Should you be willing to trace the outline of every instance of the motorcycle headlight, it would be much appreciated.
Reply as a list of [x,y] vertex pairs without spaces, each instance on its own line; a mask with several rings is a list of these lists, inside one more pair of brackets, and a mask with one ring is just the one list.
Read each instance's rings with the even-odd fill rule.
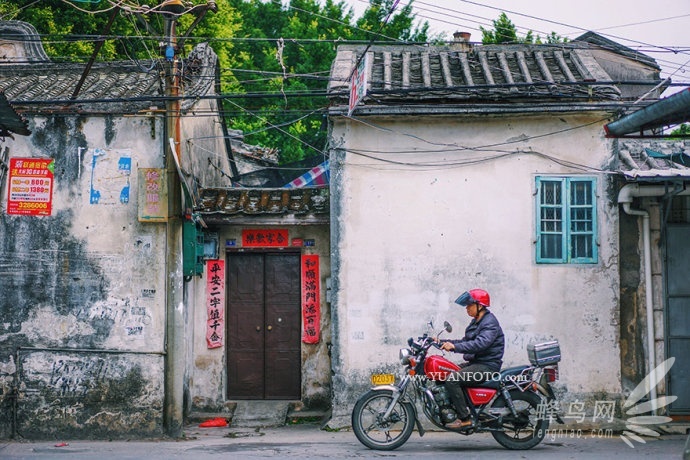
[[402,365],[406,365],[409,364],[410,354],[410,350],[408,349],[403,349],[405,348],[399,350],[399,358]]

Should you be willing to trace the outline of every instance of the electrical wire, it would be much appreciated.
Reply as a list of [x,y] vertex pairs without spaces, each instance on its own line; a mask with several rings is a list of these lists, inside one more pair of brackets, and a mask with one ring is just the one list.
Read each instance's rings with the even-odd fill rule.
[[[373,38],[373,36],[377,36],[385,38],[385,39],[400,43],[401,40],[391,37],[385,35],[381,33],[382,29],[381,26],[377,32],[370,31],[372,30],[362,29],[354,25],[330,18],[326,16],[296,7],[290,4],[284,5],[289,9],[306,13],[313,16],[343,25],[367,34],[371,34]],[[281,3],[280,0],[270,0],[274,3]],[[395,6],[392,7],[391,14],[395,7]],[[396,6],[399,0],[396,0]]]
[[[450,17],[461,18],[462,16],[453,15],[452,13],[469,16],[491,22],[485,24],[493,28],[493,21],[484,17],[461,12],[457,10],[442,7],[418,0],[412,3],[415,10],[432,11],[436,14],[443,14],[443,19],[421,15],[420,16],[429,19],[453,25],[458,25],[444,19]],[[682,47],[674,47],[646,44],[645,43],[605,33],[599,34],[620,40],[629,41],[647,46],[654,50],[648,52],[670,52],[674,54],[685,53],[688,51]],[[564,26],[579,30],[580,32],[587,31],[587,29],[566,24],[534,16],[528,15],[513,11],[501,9],[481,4],[467,0],[461,0],[467,3],[496,10],[505,11],[532,19]],[[675,16],[648,21],[641,22],[657,22],[681,18],[689,15],[679,15]],[[659,59],[658,62],[663,63],[667,63],[672,66],[678,66],[678,62],[663,60]],[[416,5],[424,5],[438,9],[439,12],[425,8],[421,8]],[[532,31],[532,29],[516,26],[516,30],[521,29]],[[476,27],[469,26],[468,29],[476,30]],[[614,26],[618,28],[627,26],[626,24],[621,26]],[[366,4],[367,0],[358,0]],[[684,69],[687,67],[685,64],[680,68]],[[535,31],[541,33],[548,34],[542,31]]]
[[[264,72],[265,75],[272,75],[277,76],[281,75],[285,78],[306,78],[309,74],[295,74],[287,73],[284,75],[278,72],[271,73],[264,71],[257,71],[238,69],[221,69],[221,78],[223,78],[223,73],[236,71],[251,72]],[[237,84],[250,84],[252,81],[261,82],[269,79],[257,79],[249,80],[245,79],[235,82]],[[546,44],[540,46],[547,47],[551,46],[559,48],[567,47],[566,45],[560,44]],[[502,73],[505,70],[496,66],[491,66],[491,70]],[[674,75],[687,66],[688,62],[671,74]],[[512,71],[513,76],[520,78],[520,76],[517,71]],[[320,77],[319,79],[323,81],[330,81],[330,79],[326,77]],[[149,69],[154,69],[156,61],[153,61]],[[133,59],[131,60],[141,68],[141,64],[137,61]],[[314,73],[312,78],[316,79],[317,73]],[[416,57],[412,59],[421,59],[421,55]],[[554,83],[550,82],[544,82],[553,85]],[[326,73],[326,70],[321,73]],[[555,83],[557,85],[560,83]]]
[[378,163],[364,163],[343,161],[342,164],[354,167],[362,167],[382,171],[409,171],[411,167],[413,170],[434,171],[439,171],[458,168],[507,159],[511,159],[519,156],[528,155],[533,155],[569,168],[585,172],[602,174],[617,175],[618,171],[611,171],[605,170],[592,166],[561,159],[555,156],[534,150],[526,150],[518,149],[511,151],[496,151],[495,154],[479,158],[466,159],[441,162],[412,162],[387,159],[378,157],[374,155],[366,154],[349,149],[339,149],[339,150],[376,161]]
[[120,7],[125,4],[127,0],[123,0],[115,2],[111,1],[107,2],[111,4],[111,7],[100,10],[87,10],[79,7],[68,0],[59,0],[63,3],[66,4],[75,9],[79,11],[87,14],[94,15],[98,14],[112,11],[112,10]]
[[252,112],[245,109],[241,106],[231,100],[228,100],[229,103],[235,106],[239,109],[245,111],[247,114],[257,118],[268,125],[282,133],[304,145],[319,154],[324,156],[327,154],[325,152],[301,139],[294,135],[273,124],[264,117]]
[[353,150],[352,148],[348,150],[361,153],[394,154],[428,154],[447,153],[465,151],[483,151],[499,147],[546,137],[554,136],[595,125],[600,124],[608,120],[608,117],[599,119],[586,123],[564,129],[538,135],[523,137],[515,140],[472,147],[460,146],[456,144],[440,143],[432,141],[407,133],[380,126],[370,122],[366,122],[355,117],[349,117],[354,120],[372,128],[398,135],[410,137],[431,145],[450,147],[449,149],[433,150],[424,150],[420,149],[412,150],[400,150],[387,152],[362,149]]
[[[234,102],[230,101],[230,103],[234,105],[243,113],[249,113],[253,115],[253,116],[257,116],[265,122],[269,124],[269,127],[264,129],[269,129],[278,128],[281,126],[285,126],[285,124],[279,125],[273,125],[264,118],[255,114],[255,113],[250,112],[245,108],[240,106]],[[262,97],[270,97],[270,95],[266,94],[259,95],[255,94],[256,95],[239,95],[239,98]],[[108,9],[99,11],[100,12],[108,11],[116,7],[125,3],[125,1],[121,1],[117,2],[111,2],[111,4],[115,3],[115,6]],[[306,13],[316,15],[321,16],[311,12],[297,8],[292,8],[294,9],[302,11]],[[397,5],[398,1],[396,3],[391,10],[388,15],[386,21],[390,16]],[[322,154],[324,154],[316,148],[306,143],[304,144]],[[294,138],[300,140],[281,129],[278,130]],[[92,12],[84,11],[90,14],[95,14],[99,12]],[[668,51],[672,51],[672,49],[668,48],[663,48]],[[371,46],[372,41],[370,41],[368,46]],[[92,100],[90,101],[83,101],[86,102],[96,102]],[[466,3],[475,3],[469,1]],[[655,45],[647,45],[653,47]],[[64,0],[63,2],[69,3]],[[312,95],[317,93],[313,92]],[[103,37],[97,37],[101,39]],[[572,25],[568,27],[573,27]],[[130,98],[126,100],[131,100]],[[283,96],[283,94],[280,95]],[[465,1],[467,0],[462,0]],[[140,10],[143,11],[145,10]],[[151,10],[146,10],[149,11]],[[325,18],[328,19],[330,18]],[[389,38],[391,37],[386,37]]]

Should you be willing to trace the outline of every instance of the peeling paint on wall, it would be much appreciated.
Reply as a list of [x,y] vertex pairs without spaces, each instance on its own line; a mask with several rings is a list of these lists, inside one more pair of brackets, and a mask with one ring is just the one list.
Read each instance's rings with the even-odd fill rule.
[[[142,436],[162,434],[164,321],[165,317],[165,229],[157,224],[140,224],[137,219],[137,196],[129,192],[140,162],[144,167],[163,167],[162,141],[150,138],[149,120],[113,118],[109,122],[109,142],[104,139],[107,124],[102,117],[76,116],[32,117],[32,136],[10,140],[12,155],[54,158],[55,164],[54,207],[52,217],[9,216],[0,211],[0,437],[25,436],[30,438]],[[106,149],[89,145],[127,146]]]
[[87,151],[87,158],[91,157],[89,170],[90,178],[90,203],[103,205],[128,204],[130,199],[130,181],[132,166],[131,152],[127,150],[106,150],[99,148]]

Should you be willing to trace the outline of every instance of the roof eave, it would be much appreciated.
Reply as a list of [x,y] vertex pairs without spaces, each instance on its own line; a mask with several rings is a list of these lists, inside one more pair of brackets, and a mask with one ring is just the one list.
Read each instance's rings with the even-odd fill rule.
[[[562,113],[607,112],[619,110],[623,107],[623,103],[613,102],[606,102],[594,103],[590,102],[544,103],[538,104],[532,101],[522,103],[500,104],[413,104],[367,105],[357,107],[353,113],[354,117],[361,116],[412,115],[416,116],[423,115],[504,115],[527,114]],[[348,105],[337,105],[329,108],[329,115],[333,117],[348,116]]]

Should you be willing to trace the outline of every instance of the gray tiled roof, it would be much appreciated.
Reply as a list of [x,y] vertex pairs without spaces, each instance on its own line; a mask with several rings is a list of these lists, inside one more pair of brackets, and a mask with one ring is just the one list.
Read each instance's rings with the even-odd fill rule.
[[[532,101],[537,100],[619,100],[620,92],[604,69],[597,63],[587,43],[570,43],[555,45],[472,45],[465,43],[460,46],[423,46],[411,45],[371,46],[368,50],[368,88],[369,100],[383,101],[404,99],[407,103],[442,99],[448,102],[466,101],[474,103],[516,100]],[[329,90],[333,99],[345,99],[349,91],[348,82],[352,70],[366,47],[355,45],[343,45],[338,47],[337,56],[332,66]]]
[[622,140],[618,140],[618,171],[631,180],[663,181],[673,179],[690,178],[690,163],[688,166],[672,161],[667,158],[654,158],[649,152],[654,152],[668,156],[679,153],[690,153],[690,141],[652,140]]
[[[113,63],[97,64],[91,69],[77,98],[81,102],[72,106],[76,110],[113,112],[113,104],[106,101],[113,99],[119,100],[120,111],[131,112],[157,105],[147,100],[140,100],[151,96],[160,97],[164,95],[162,84],[156,71],[143,72],[131,63]],[[28,65],[0,65],[0,88],[15,105],[21,105],[25,102],[31,103],[41,101],[48,102],[40,106],[44,109],[58,109],[69,101],[84,70],[84,65],[46,63]],[[163,108],[165,103],[159,102],[159,108]]]
[[[165,108],[164,95],[163,66],[161,60],[96,62],[90,70],[76,98],[77,102],[68,104],[87,64],[62,63],[49,60],[42,48],[32,37],[36,29],[18,21],[0,21],[0,39],[18,40],[19,34],[25,34],[25,55],[20,59],[0,59],[0,89],[15,106],[22,106],[25,110],[38,107],[37,102],[41,102],[40,109],[44,111],[70,111],[116,113],[129,113],[151,109],[161,109]],[[189,55],[182,66],[185,95],[191,97],[183,101],[183,110],[194,104],[193,97],[202,96],[213,90],[215,82],[215,69],[217,57],[208,44],[199,44]]]
[[328,218],[330,206],[329,187],[303,187],[290,189],[280,188],[273,189],[251,188],[210,188],[201,190],[199,204],[195,210],[208,222],[213,222],[215,218],[221,220],[226,216],[261,216],[265,217],[276,216],[290,216],[303,218],[308,217],[326,219]]

